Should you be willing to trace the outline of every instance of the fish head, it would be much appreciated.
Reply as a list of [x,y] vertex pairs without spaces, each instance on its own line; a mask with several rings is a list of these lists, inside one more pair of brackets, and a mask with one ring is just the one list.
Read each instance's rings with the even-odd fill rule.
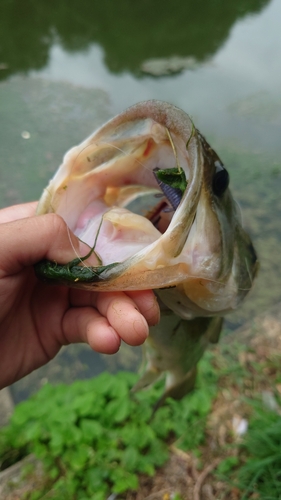
[[[79,145],[71,149],[65,156],[62,164],[44,192],[38,204],[37,214],[54,212],[62,216],[72,231],[92,249],[86,259],[79,257],[79,265],[68,266],[66,274],[57,275],[53,265],[51,277],[45,263],[37,268],[37,274],[46,279],[76,287],[100,291],[156,289],[162,301],[183,318],[224,313],[235,308],[250,289],[257,269],[257,258],[250,240],[242,227],[239,209],[232,197],[228,184],[228,173],[219,158],[196,128],[187,114],[173,105],[158,101],[147,101],[134,106],[112,119]],[[184,186],[180,188],[175,183],[180,176]],[[138,204],[143,207],[137,211],[134,207]]]

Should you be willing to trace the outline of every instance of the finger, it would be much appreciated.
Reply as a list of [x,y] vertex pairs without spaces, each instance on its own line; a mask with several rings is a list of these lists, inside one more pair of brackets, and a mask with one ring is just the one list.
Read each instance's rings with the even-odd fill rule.
[[[148,325],[152,326],[158,323],[160,318],[160,312],[158,303],[155,294],[150,290],[143,291],[125,292],[126,295],[131,298],[133,302],[137,307],[146,320]],[[70,302],[72,306],[91,306],[96,307],[97,302],[97,298],[98,292],[86,291],[87,290],[70,289]],[[104,291],[101,294],[101,299],[106,296]]]
[[101,315],[98,311],[90,307],[82,307],[80,308],[73,308],[68,310],[63,319],[62,328],[65,337],[68,343],[84,342],[88,343],[92,349],[98,352],[106,354],[113,354],[119,350],[121,340],[117,333],[108,322],[106,318]]
[[40,216],[32,217],[7,223],[1,225],[1,235],[0,258],[2,271],[15,273],[26,266],[32,265],[43,259],[49,259],[63,264],[68,262],[78,255],[85,255],[89,249],[88,246],[80,242],[68,229],[66,224],[61,217],[55,214],[48,214]]
[[[72,289],[70,292],[70,301],[73,306],[91,306],[97,308],[101,315],[107,318],[109,323],[123,340],[130,345],[141,345],[146,339],[149,332],[147,321],[139,310],[133,299],[123,292],[104,292],[98,293]],[[138,298],[141,305],[145,310],[141,294]],[[146,292],[143,292],[145,298]],[[149,312],[149,307],[146,308]],[[148,304],[151,303],[149,299]]]
[[12,221],[25,218],[34,216],[36,211],[36,207],[38,203],[37,201],[33,201],[35,202],[31,202],[23,204],[14,205],[0,210],[0,223],[12,222]]
[[154,326],[159,322],[160,318],[160,311],[157,299],[155,295],[152,290],[147,290],[145,291],[127,291],[126,293],[134,302],[143,316],[144,316],[149,326]]
[[143,316],[139,311],[133,300],[123,292],[104,292],[96,295],[96,306],[98,310],[103,316],[107,317],[109,323],[123,340],[130,345],[134,346],[142,344],[146,339],[149,333],[149,330],[147,322]]

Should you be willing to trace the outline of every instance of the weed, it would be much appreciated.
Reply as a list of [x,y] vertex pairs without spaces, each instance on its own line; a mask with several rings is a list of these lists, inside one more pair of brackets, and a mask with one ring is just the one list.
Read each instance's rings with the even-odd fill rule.
[[281,500],[281,418],[279,414],[273,411],[266,410],[264,406],[261,402],[253,403],[254,414],[250,422],[249,430],[243,442],[242,449],[247,456],[237,473],[237,478],[239,487],[243,492],[241,500],[244,500],[252,494],[258,494],[260,499],[269,500]]
[[198,380],[198,389],[178,402],[171,399],[152,416],[153,407],[164,389],[160,385],[132,396],[130,390],[136,380],[136,375],[129,373],[120,373],[116,376],[105,373],[94,379],[86,381],[78,381],[70,385],[44,386],[35,396],[17,406],[10,423],[0,434],[0,462],[7,462],[9,454],[15,451],[21,456],[27,453],[33,453],[43,461],[48,478],[43,491],[33,493],[28,498],[35,500],[45,494],[48,499],[57,500],[71,499],[82,500],[89,498],[104,500],[111,493],[121,493],[138,488],[138,474],[143,473],[152,476],[157,468],[164,464],[169,455],[168,450],[169,443],[176,441],[181,447],[191,449],[197,447],[204,439],[205,422],[216,390],[216,377],[210,361],[210,354],[202,364]]

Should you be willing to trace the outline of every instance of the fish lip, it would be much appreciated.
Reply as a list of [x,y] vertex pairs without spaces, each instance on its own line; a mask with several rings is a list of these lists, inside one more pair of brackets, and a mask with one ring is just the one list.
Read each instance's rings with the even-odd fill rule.
[[177,241],[177,243],[167,251],[173,259],[179,256],[185,244],[191,229],[195,217],[203,182],[203,158],[200,143],[195,135],[193,139],[195,152],[193,160],[189,165],[190,170],[189,181],[186,190],[170,224],[165,233],[166,239],[169,241]]

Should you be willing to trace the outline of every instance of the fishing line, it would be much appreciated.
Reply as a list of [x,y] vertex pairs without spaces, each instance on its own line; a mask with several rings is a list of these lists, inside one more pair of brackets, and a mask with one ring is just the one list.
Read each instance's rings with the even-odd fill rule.
[[166,130],[172,149],[176,160],[176,164],[179,173],[183,170],[181,166],[179,164],[177,153],[175,146],[170,133],[169,129],[166,126]]
[[[101,226],[103,221],[103,217],[102,215],[101,219],[95,239],[93,247],[90,247],[90,251],[83,257],[79,256],[75,248],[70,236],[70,231],[68,226],[67,224],[67,228],[68,238],[72,248],[77,258],[80,262],[84,268],[91,272],[95,275],[97,275],[98,274],[94,272],[92,268],[87,266],[84,262],[85,259],[89,258],[92,253],[94,253],[97,259],[100,266],[102,265],[102,260],[98,254],[94,251],[96,246],[98,237],[101,229]],[[90,144],[86,146],[77,154],[77,155],[74,160],[73,164],[71,168],[71,172],[72,172],[75,166],[76,162],[78,158],[83,152],[84,151],[92,145]],[[67,212],[68,197],[66,192],[66,210]],[[79,238],[78,238],[81,242],[86,244],[84,241]]]
[[246,270],[247,270],[249,277],[251,285],[252,287],[253,283],[253,279],[251,275],[249,267],[247,258],[245,257]]
[[[117,146],[111,143],[103,142],[100,143],[103,144],[104,144],[115,149],[124,154],[124,156],[130,156],[131,153],[127,153],[123,150]],[[134,158],[134,161],[144,168],[146,170],[150,172],[151,172],[151,169],[147,167],[146,166],[146,165],[141,162],[138,158]]]
[[67,230],[69,241],[74,252],[77,258],[81,260],[81,263],[82,261],[75,248],[70,236],[70,230],[68,226],[69,225],[66,225],[67,229]]

